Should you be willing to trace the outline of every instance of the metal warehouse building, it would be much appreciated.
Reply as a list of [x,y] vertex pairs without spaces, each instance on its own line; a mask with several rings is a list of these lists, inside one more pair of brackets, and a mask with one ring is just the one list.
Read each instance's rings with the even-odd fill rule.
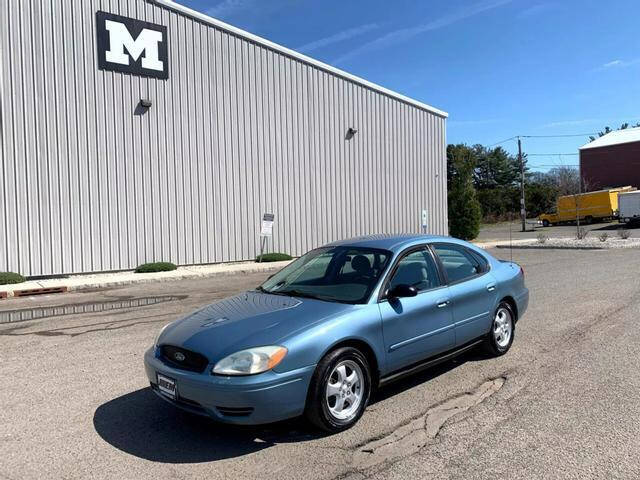
[[590,190],[595,190],[625,186],[629,185],[640,188],[640,127],[620,130],[611,132],[587,144],[580,148],[580,167],[583,184]]
[[276,215],[270,249],[297,255],[331,240],[375,232],[420,232],[423,209],[427,212],[428,232],[447,234],[445,113],[166,0],[6,0],[0,3],[0,269],[34,276],[129,269],[143,262],[164,260],[184,265],[253,259],[259,250],[261,217],[265,212]]

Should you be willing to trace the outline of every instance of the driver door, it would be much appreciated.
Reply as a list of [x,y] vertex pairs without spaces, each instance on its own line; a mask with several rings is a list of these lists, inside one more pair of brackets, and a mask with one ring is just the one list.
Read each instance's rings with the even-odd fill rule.
[[438,273],[438,269],[430,251],[426,247],[410,248],[396,263],[382,291],[387,292],[397,285],[402,284],[413,286],[419,291],[415,297],[397,298],[387,298],[386,293],[381,299],[379,305],[382,321],[383,333],[388,366],[391,372],[451,349],[455,346],[455,335],[448,287],[443,284]]

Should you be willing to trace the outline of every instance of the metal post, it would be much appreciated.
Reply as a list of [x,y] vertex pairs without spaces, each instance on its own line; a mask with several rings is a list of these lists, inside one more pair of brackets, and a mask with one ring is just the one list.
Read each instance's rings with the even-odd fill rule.
[[261,263],[264,250],[264,248],[266,240],[266,236],[263,236],[262,235],[260,244],[261,243],[259,260],[258,263]]
[[525,196],[525,177],[524,164],[522,154],[521,140],[518,136],[518,157],[520,165],[521,179],[521,201],[520,199],[521,209],[522,232],[526,232],[526,219]]

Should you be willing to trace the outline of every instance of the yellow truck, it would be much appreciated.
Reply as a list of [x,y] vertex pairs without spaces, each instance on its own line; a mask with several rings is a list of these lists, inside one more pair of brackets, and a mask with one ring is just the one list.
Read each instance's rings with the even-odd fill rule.
[[622,192],[635,191],[635,187],[628,186],[619,188],[583,193],[584,194],[562,196],[558,198],[556,207],[553,212],[540,215],[538,219],[545,227],[564,223],[575,222],[579,216],[580,222],[587,224],[600,220],[611,220],[618,217],[618,194]]

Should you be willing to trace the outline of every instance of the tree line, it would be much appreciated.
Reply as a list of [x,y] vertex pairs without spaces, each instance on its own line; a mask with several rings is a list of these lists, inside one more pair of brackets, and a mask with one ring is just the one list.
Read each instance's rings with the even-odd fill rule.
[[[475,238],[478,234],[481,222],[492,223],[519,217],[520,207],[520,162],[517,156],[509,153],[501,147],[492,148],[479,145],[470,146],[463,144],[447,146],[447,170],[449,221],[450,235],[467,240]],[[548,211],[555,205],[558,196],[578,193],[580,186],[579,173],[577,168],[569,167],[557,167],[545,172],[533,172],[528,168],[526,154],[523,154],[525,178],[525,192],[527,215],[531,218]]]

